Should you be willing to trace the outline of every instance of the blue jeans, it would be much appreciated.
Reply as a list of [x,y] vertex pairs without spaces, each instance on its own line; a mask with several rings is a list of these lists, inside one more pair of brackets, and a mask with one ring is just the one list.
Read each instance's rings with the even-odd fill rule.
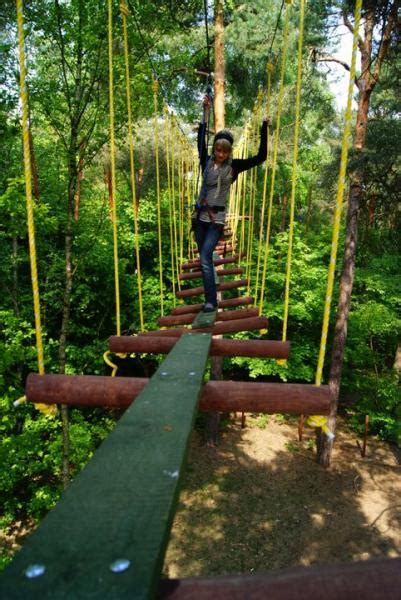
[[223,225],[216,224],[211,222],[203,222],[198,219],[194,226],[194,232],[200,256],[200,262],[205,294],[205,302],[217,306],[217,295],[213,262],[213,253],[222,232]]

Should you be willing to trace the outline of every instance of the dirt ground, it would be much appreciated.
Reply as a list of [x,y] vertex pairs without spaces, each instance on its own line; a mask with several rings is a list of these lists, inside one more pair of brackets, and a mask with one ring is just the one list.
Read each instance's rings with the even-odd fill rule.
[[[306,427],[303,443],[298,442],[296,419],[286,420],[282,416],[248,415],[245,429],[241,429],[241,418],[232,419],[226,424],[218,448],[207,448],[196,430],[193,435],[189,459],[164,565],[163,574],[169,578],[236,573],[251,573],[301,565],[326,564],[401,555],[401,451],[370,436],[365,459],[360,454],[360,440],[339,421],[331,469],[325,470],[315,462],[314,431]],[[33,524],[19,522],[9,532],[0,532],[0,547],[14,553],[33,528]]]
[[298,442],[296,420],[288,421],[279,416],[255,416],[247,416],[247,427],[241,430],[241,419],[231,420],[223,433],[220,445],[215,449],[204,446],[199,433],[194,432],[188,465],[164,565],[164,575],[171,578],[236,573],[250,573],[301,565],[326,564],[401,555],[401,451],[374,438],[369,438],[366,457],[361,457],[359,442],[354,433],[348,431],[343,421],[339,423],[331,469],[325,470],[315,462],[314,431],[306,428],[303,442]]

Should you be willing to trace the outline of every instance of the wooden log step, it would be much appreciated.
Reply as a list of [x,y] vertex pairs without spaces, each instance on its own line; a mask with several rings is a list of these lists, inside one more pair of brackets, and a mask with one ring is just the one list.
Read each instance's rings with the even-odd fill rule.
[[[257,357],[281,359],[289,359],[290,343],[273,340],[242,340],[224,339],[213,338],[211,343],[210,356],[226,356],[233,357],[237,356],[248,357]],[[139,336],[111,336],[108,341],[110,351],[116,353],[151,353],[164,354],[168,353],[175,344],[178,338],[173,337],[162,337],[137,335]]]
[[227,252],[231,252],[233,251],[233,247],[232,245],[225,242],[217,244],[217,245],[215,249],[218,253],[220,251]]
[[[218,276],[236,275],[244,273],[244,269],[240,267],[235,268],[223,269],[215,269]],[[180,280],[187,280],[199,278],[202,278],[202,271],[193,271],[188,273],[182,273],[178,276]]]
[[171,579],[161,581],[157,597],[161,600],[186,600],[201,599],[226,600],[250,598],[256,600],[270,598],[276,600],[322,600],[322,590],[324,590],[324,600],[348,600],[356,598],[383,600],[398,600],[401,587],[401,558],[383,558],[335,565],[320,565],[308,567],[295,567],[274,572],[258,573],[247,575],[236,574],[213,577],[194,577],[186,579]]
[[[240,259],[240,255],[238,254],[234,254],[234,255],[227,257],[213,260],[215,266],[236,262]],[[199,269],[200,265],[200,264],[199,260],[195,260],[187,263],[183,263],[181,266],[181,270]]]
[[[273,414],[278,413],[313,415],[328,415],[330,410],[331,393],[328,385],[316,386],[312,384],[229,381],[210,381],[202,386],[199,409],[203,411],[240,412],[249,412]],[[92,406],[101,406],[115,408],[127,408],[147,384],[148,380],[140,378],[94,376],[40,375],[31,373],[27,378],[26,389],[26,396],[28,400],[35,403]]]
[[[231,333],[236,333],[242,331],[248,331],[266,329],[268,325],[268,319],[265,317],[253,317],[249,318],[226,321],[221,321],[214,324],[213,328],[192,329],[192,331],[202,332],[206,331],[215,335]],[[157,330],[148,332],[140,333],[141,336],[155,336],[180,337],[183,333],[187,333],[189,329],[183,328]]]
[[256,382],[224,381],[209,381],[203,388],[200,405],[202,410],[209,411],[249,412],[301,414],[310,415],[314,414],[325,415],[329,414],[330,408],[331,393],[328,385],[322,386],[316,386],[311,384]]
[[[246,287],[248,284],[248,279],[241,279],[222,283],[217,285],[217,291],[221,291],[240,288],[241,287]],[[176,297],[181,298],[185,298],[193,296],[202,295],[204,291],[203,285],[198,287],[181,290],[176,292]]]
[[[227,299],[220,301],[218,305],[219,308],[225,308],[238,306],[249,305],[254,303],[254,297],[245,296],[241,297]],[[200,303],[195,304],[183,305],[177,307],[173,309],[171,314],[174,315],[199,312],[203,308],[204,304]]]
[[[259,315],[259,308],[249,308],[247,309],[240,309],[229,311],[218,311],[215,320],[218,321],[225,321],[235,319],[254,317]],[[198,313],[186,313],[179,315],[171,315],[158,318],[158,322],[161,327],[179,325],[190,324],[194,325],[193,321]]]

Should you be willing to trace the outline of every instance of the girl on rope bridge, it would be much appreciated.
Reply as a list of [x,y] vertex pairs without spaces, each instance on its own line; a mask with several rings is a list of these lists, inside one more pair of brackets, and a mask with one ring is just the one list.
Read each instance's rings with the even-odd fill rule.
[[231,184],[235,181],[240,173],[261,164],[266,160],[267,150],[268,119],[263,120],[260,133],[260,143],[258,152],[255,156],[244,159],[232,159],[233,136],[230,131],[224,129],[216,133],[213,143],[211,157],[207,154],[206,132],[211,103],[210,97],[206,96],[203,101],[204,111],[204,118],[198,129],[198,148],[200,163],[203,175],[201,189],[193,216],[193,228],[200,257],[200,262],[205,293],[205,304],[202,312],[212,312],[216,310],[218,305],[213,263],[213,253],[224,227],[226,212],[226,202]]

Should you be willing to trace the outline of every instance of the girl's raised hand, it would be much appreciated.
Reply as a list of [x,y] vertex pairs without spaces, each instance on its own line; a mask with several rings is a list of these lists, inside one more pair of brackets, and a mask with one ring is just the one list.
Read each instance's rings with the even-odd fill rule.
[[205,95],[203,99],[203,106],[205,111],[209,111],[211,107],[211,98],[207,95]]

